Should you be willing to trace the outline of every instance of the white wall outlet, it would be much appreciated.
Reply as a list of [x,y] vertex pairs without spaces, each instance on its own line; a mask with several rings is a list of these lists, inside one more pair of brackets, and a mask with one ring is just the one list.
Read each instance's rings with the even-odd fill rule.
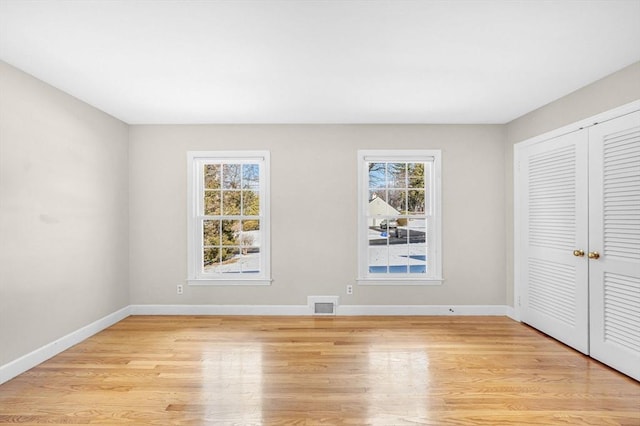
[[184,290],[184,289],[183,285],[179,284],[177,286],[177,293],[178,295],[182,295]]
[[346,291],[347,295],[352,295],[353,293],[353,285],[347,285],[346,287]]

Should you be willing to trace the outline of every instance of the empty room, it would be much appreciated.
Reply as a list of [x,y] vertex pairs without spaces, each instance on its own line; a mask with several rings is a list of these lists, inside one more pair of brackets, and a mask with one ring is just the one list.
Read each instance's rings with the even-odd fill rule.
[[640,0],[163,0],[0,0],[0,424],[265,425],[640,425]]

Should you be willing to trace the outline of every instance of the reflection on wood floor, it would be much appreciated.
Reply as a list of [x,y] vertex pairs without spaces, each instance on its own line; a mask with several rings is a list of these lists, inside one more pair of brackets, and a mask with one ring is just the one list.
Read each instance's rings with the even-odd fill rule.
[[640,384],[559,343],[526,326],[503,317],[330,317],[132,316],[16,378],[0,386],[0,423],[180,425],[394,425],[640,425]]

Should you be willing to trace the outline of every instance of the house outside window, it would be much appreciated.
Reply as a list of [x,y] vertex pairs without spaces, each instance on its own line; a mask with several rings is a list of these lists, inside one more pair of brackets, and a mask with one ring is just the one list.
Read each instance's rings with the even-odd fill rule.
[[188,209],[188,281],[190,285],[250,284],[257,285],[270,283],[269,198],[269,153],[265,151],[212,151],[208,152],[188,152],[188,182],[189,186]]
[[437,284],[441,282],[441,219],[440,174],[441,152],[437,150],[362,150],[358,152],[359,181],[358,185],[359,209],[358,231],[359,263],[358,279],[361,284]]

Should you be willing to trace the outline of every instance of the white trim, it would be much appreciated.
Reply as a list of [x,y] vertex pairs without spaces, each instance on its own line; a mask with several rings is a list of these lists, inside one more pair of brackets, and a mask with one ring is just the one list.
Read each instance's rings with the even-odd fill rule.
[[91,323],[35,350],[15,360],[0,366],[0,384],[4,383],[62,352],[122,320],[130,315],[130,305]]
[[521,295],[520,297],[521,287],[520,281],[521,267],[518,257],[521,250],[520,245],[522,241],[521,228],[521,210],[519,196],[522,177],[520,173],[520,165],[521,149],[516,143],[513,153],[513,242],[513,295],[514,319],[520,321],[521,317]]
[[308,305],[131,305],[131,311],[132,315],[268,315],[302,316],[310,314]]
[[[309,305],[131,305],[131,315],[225,315],[308,316],[313,312]],[[406,316],[413,315],[424,316],[428,315],[441,316],[447,315],[454,316],[467,316],[471,315],[484,316],[507,316],[510,307],[503,305],[340,305],[336,304],[336,314],[347,316],[369,315],[380,316],[387,315]]]
[[420,158],[424,161],[429,161],[437,159],[440,155],[441,150],[420,150],[386,149],[384,150],[359,150],[358,153],[359,157],[365,161],[369,161],[376,162],[376,161],[387,162],[395,161],[402,162],[408,162],[415,161],[416,158]]
[[206,159],[213,157],[220,159],[237,161],[242,162],[250,162],[250,159],[256,159],[263,160],[268,159],[269,151],[263,150],[249,150],[245,151],[239,150],[241,151],[188,151],[187,155],[191,159],[195,159],[199,158]]
[[506,310],[505,315],[515,321],[520,322],[519,311],[516,315],[516,310],[515,308],[510,306],[506,306]]
[[383,315],[398,316],[409,316],[413,315],[420,316],[506,316],[507,310],[507,306],[501,305],[342,305],[337,308],[337,315],[353,316],[362,315],[385,316]]
[[372,286],[384,286],[395,285],[418,286],[441,285],[444,281],[444,279],[427,279],[421,278],[417,279],[413,278],[405,278],[407,279],[393,277],[395,278],[382,279],[378,278],[361,278],[356,280],[359,285]]
[[186,281],[189,286],[268,286],[272,284],[272,280],[266,279],[256,279],[252,280],[248,279],[234,280],[228,280],[202,279],[189,279]]

